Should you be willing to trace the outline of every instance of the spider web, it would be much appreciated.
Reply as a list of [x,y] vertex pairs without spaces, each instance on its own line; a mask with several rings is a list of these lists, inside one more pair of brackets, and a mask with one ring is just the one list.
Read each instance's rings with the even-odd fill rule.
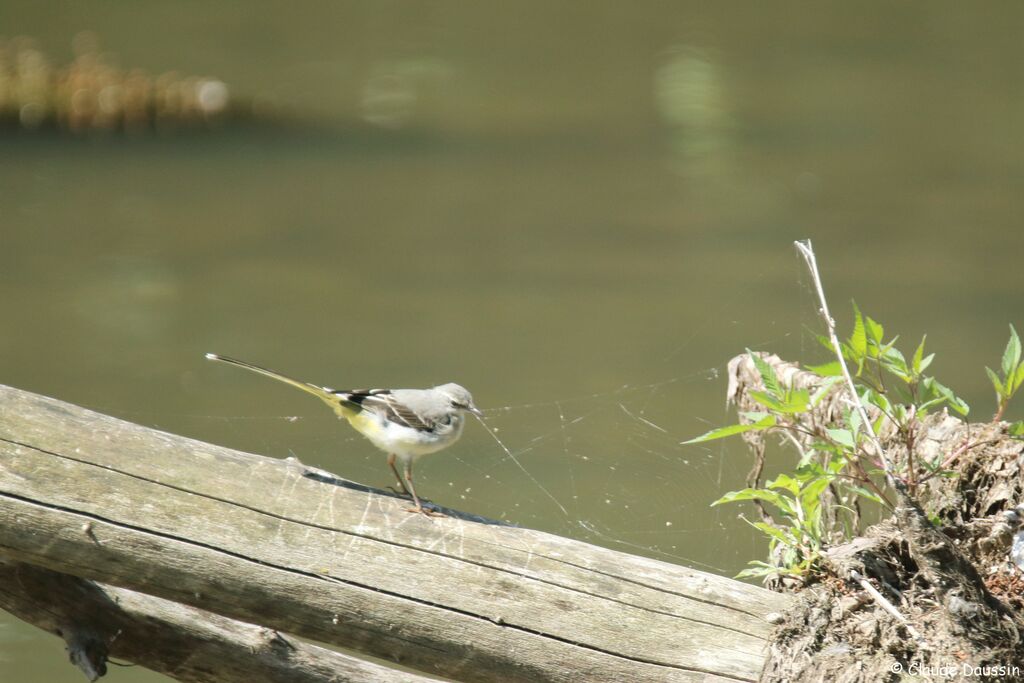
[[[737,516],[738,510],[708,507],[724,491],[741,487],[749,462],[741,442],[720,442],[699,446],[683,446],[681,442],[729,419],[723,408],[711,418],[685,417],[687,395],[712,393],[721,407],[724,384],[719,367],[710,367],[652,383],[619,386],[606,391],[536,402],[483,408],[483,419],[469,418],[461,441],[444,451],[421,459],[415,467],[415,482],[420,496],[440,505],[632,553],[649,556],[728,575],[764,553],[763,543]],[[192,434],[223,445],[277,457],[293,457],[305,464],[379,489],[393,484],[383,454],[328,410],[310,401],[302,412],[292,415],[241,415],[163,414],[175,424],[160,427]]]
[[[751,512],[741,506],[710,507],[725,492],[743,488],[752,461],[741,439],[730,439],[688,446],[680,443],[715,427],[735,422],[735,415],[725,408],[725,365],[741,348],[702,354],[693,349],[706,338],[752,340],[751,348],[766,348],[798,358],[809,335],[791,334],[799,326],[774,310],[764,316],[741,325],[710,313],[660,360],[665,368],[692,365],[683,374],[614,386],[596,392],[560,395],[544,392],[545,400],[494,406],[477,400],[485,415],[479,422],[469,416],[461,441],[446,449],[418,460],[414,474],[419,497],[439,505],[616,549],[731,576],[766,553],[766,541],[740,517]],[[283,389],[276,395],[270,382],[265,395],[253,383],[236,415],[161,412],[160,416],[112,410],[127,419],[241,450],[276,457],[293,457],[304,464],[377,489],[394,484],[383,454],[323,405]],[[262,414],[259,407],[275,396],[299,411],[291,414]],[[691,363],[690,358],[712,359],[713,365]],[[802,307],[802,320],[814,315],[812,307]],[[800,309],[789,299],[786,308]],[[726,323],[729,330],[713,329]]]

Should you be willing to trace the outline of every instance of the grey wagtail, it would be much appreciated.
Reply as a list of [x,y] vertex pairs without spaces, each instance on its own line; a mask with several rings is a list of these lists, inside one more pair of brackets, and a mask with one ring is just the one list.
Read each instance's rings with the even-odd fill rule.
[[[415,507],[407,510],[430,515],[420,502],[413,485],[412,472],[413,464],[421,456],[439,451],[458,440],[463,430],[465,412],[481,415],[467,389],[453,382],[427,389],[393,389],[337,390],[300,381],[250,363],[207,352],[206,358],[235,365],[294,386],[323,400],[342,418],[379,448],[388,454],[388,463],[404,493],[412,497]],[[396,459],[403,464],[404,478],[395,465]]]

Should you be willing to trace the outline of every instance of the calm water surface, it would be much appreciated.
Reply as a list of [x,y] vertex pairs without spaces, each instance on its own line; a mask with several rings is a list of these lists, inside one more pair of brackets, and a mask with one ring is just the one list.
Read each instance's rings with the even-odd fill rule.
[[[846,323],[850,298],[912,344],[925,332],[938,356],[934,371],[987,417],[993,404],[981,366],[998,364],[1010,321],[1023,330],[1021,269],[1024,160],[1023,7],[1016,3],[868,3],[828,9],[773,3],[309,3],[294,15],[271,3],[116,3],[90,7],[10,1],[0,8],[0,31],[31,35],[57,62],[69,60],[73,35],[91,28],[122,65],[217,76],[239,93],[288,111],[287,121],[171,137],[4,135],[0,148],[0,381],[156,427],[253,452],[303,460],[377,487],[390,483],[383,457],[315,402],[287,388],[202,360],[206,350],[234,355],[330,386],[424,386],[452,380],[469,386],[513,458],[475,423],[456,447],[420,462],[417,489],[440,503],[624,550],[731,575],[766,550],[733,510],[707,507],[721,492],[741,486],[750,463],[739,442],[703,448],[677,444],[725,421],[723,364],[746,346],[816,361],[814,301],[791,240],[813,237],[835,310]],[[64,661],[60,642],[0,614],[0,672],[3,680],[79,681],[81,675]],[[139,668],[114,668],[111,681],[157,680]]]

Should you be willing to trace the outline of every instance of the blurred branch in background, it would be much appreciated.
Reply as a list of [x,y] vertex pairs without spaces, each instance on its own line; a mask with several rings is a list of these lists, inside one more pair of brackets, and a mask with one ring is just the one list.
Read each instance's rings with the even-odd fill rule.
[[0,128],[35,131],[55,129],[74,133],[109,132],[140,133],[149,131],[166,132],[182,129],[208,128],[232,120],[252,117],[252,107],[231,94],[227,85],[216,77],[182,75],[172,70],[155,76],[137,68],[123,69],[115,65],[113,57],[100,51],[95,34],[84,32],[77,35],[72,42],[74,57],[68,65],[58,66],[27,36],[0,41]]

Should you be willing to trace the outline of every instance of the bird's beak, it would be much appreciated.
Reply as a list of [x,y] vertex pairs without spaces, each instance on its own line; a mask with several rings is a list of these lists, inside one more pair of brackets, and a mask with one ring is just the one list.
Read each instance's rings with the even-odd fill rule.
[[478,417],[483,417],[483,414],[481,410],[474,406],[470,406],[468,409],[469,411]]

